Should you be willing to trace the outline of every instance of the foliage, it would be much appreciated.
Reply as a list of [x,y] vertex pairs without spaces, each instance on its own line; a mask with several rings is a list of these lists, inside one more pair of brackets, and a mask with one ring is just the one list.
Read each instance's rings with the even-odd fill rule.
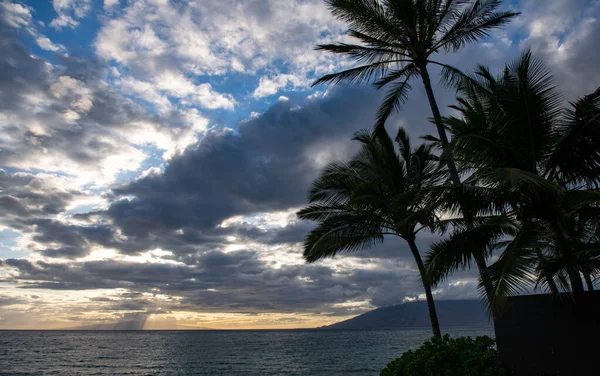
[[[352,161],[329,165],[313,186],[309,196],[310,206],[298,213],[301,218],[316,221],[317,225],[305,242],[304,257],[310,262],[339,253],[365,249],[382,242],[387,234],[398,235],[411,244],[417,232],[424,228],[449,236],[433,244],[427,256],[425,272],[418,266],[425,285],[435,285],[457,270],[478,266],[480,288],[486,295],[485,302],[493,315],[503,306],[506,297],[526,291],[532,286],[557,294],[561,290],[584,291],[582,276],[589,289],[600,275],[600,103],[600,89],[565,106],[549,70],[528,51],[495,75],[482,65],[471,75],[436,60],[437,53],[457,51],[466,45],[483,39],[493,30],[510,22],[519,13],[501,10],[502,0],[326,0],[334,16],[347,23],[355,44],[339,43],[320,45],[317,49],[350,57],[357,66],[319,78],[315,83],[372,83],[379,89],[390,88],[379,109],[373,134],[363,133],[355,137],[364,146]],[[406,101],[412,79],[420,79],[425,88],[439,137],[427,136],[423,145],[412,154],[408,136],[402,130],[396,138],[398,154],[384,128],[386,119]],[[443,82],[458,89],[457,105],[451,106],[457,116],[442,118],[433,92],[428,71],[430,63],[440,68]],[[415,259],[420,260],[417,249]]]
[[419,229],[425,226],[433,226],[435,219],[435,208],[426,199],[426,188],[435,186],[444,172],[440,169],[430,147],[422,145],[412,149],[405,131],[401,128],[396,138],[398,153],[393,142],[384,129],[374,133],[360,132],[354,138],[361,143],[361,150],[348,162],[334,162],[325,167],[322,173],[314,182],[309,192],[309,206],[299,211],[298,216],[302,219],[316,221],[317,227],[311,231],[305,241],[304,256],[308,262],[313,262],[325,257],[332,257],[341,252],[351,252],[365,249],[382,242],[385,235],[397,235],[408,241],[414,239]]
[[304,243],[304,257],[307,262],[312,262],[344,252],[364,250],[383,242],[385,235],[399,236],[406,241],[415,260],[425,290],[434,336],[441,336],[431,290],[426,277],[425,268],[415,242],[417,232],[426,227],[432,228],[435,221],[435,207],[432,203],[428,189],[436,187],[445,174],[439,166],[430,146],[422,145],[413,149],[405,131],[400,129],[394,143],[383,127],[372,133],[363,131],[356,134],[355,138],[361,145],[359,152],[348,162],[333,162],[327,166],[313,184],[308,197],[309,205],[298,212],[299,218],[316,222],[316,226],[308,235]]
[[481,336],[474,339],[467,337],[452,339],[446,334],[442,339],[433,339],[424,343],[421,347],[415,350],[405,352],[402,356],[391,362],[381,371],[380,376],[502,376],[509,374],[501,364],[495,346],[495,341],[488,336]]
[[497,11],[503,1],[498,0],[340,0],[326,0],[334,16],[346,22],[350,28],[347,35],[355,38],[360,44],[335,43],[317,46],[317,49],[351,57],[358,65],[349,69],[322,77],[314,83],[358,83],[373,82],[377,88],[388,87],[390,88],[378,112],[378,124],[382,125],[392,112],[399,109],[408,97],[411,80],[420,77],[429,80],[426,66],[431,63],[442,68],[442,78],[447,83],[452,83],[461,74],[458,69],[435,60],[434,56],[441,52],[454,52],[469,44],[487,37],[492,30],[500,27],[511,21],[518,13],[510,11]]
[[[455,187],[461,187],[461,179],[449,148],[449,142],[431,83],[428,66],[434,65],[441,69],[442,82],[448,86],[453,86],[465,77],[460,70],[437,60],[436,55],[441,52],[456,52],[468,44],[482,40],[492,31],[510,22],[518,13],[510,11],[501,11],[502,0],[326,0],[333,14],[349,25],[348,35],[357,40],[358,44],[337,43],[317,46],[317,49],[348,56],[358,64],[349,69],[322,77],[314,83],[360,83],[373,82],[378,89],[389,87],[388,91],[377,113],[376,129],[384,128],[386,121],[392,112],[400,110],[407,99],[412,79],[420,79],[425,89],[439,136],[438,140],[445,153],[443,161],[447,166],[449,179]],[[487,295],[491,295],[491,283],[485,269],[485,257],[482,251],[474,254]],[[459,203],[471,227],[473,217],[466,208],[467,200]]]
[[[527,52],[506,67],[499,76],[495,76],[485,67],[479,66],[473,75],[462,80],[458,88],[458,104],[452,107],[459,113],[460,117],[448,117],[444,121],[452,136],[450,151],[463,172],[471,176],[462,184],[472,192],[484,192],[488,199],[482,200],[478,194],[472,196],[472,212],[487,216],[488,221],[477,219],[469,229],[459,223],[445,224],[441,230],[452,229],[448,238],[434,244],[426,258],[430,281],[435,283],[448,276],[451,272],[469,267],[473,252],[484,250],[489,255],[500,250],[498,260],[488,268],[487,273],[493,284],[493,292],[489,302],[495,310],[501,307],[506,296],[514,295],[535,284],[557,293],[559,286],[566,290],[583,291],[580,273],[590,281],[600,273],[599,211],[600,149],[598,142],[591,141],[600,137],[600,98],[599,90],[571,104],[571,108],[564,108],[551,74],[542,63]],[[447,193],[442,206],[449,208],[460,208],[453,194]]]

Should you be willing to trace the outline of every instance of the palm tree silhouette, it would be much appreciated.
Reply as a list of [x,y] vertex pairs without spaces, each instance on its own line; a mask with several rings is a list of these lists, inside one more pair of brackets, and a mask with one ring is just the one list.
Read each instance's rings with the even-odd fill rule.
[[[502,250],[499,259],[488,268],[494,288],[491,303],[500,307],[503,297],[515,293],[534,282],[547,286],[554,293],[558,293],[557,284],[574,292],[583,292],[582,273],[589,289],[593,289],[592,276],[600,272],[600,192],[600,149],[596,140],[600,139],[600,90],[573,102],[570,109],[565,109],[550,72],[528,51],[507,66],[498,78],[481,65],[472,77],[460,84],[458,103],[454,108],[461,116],[445,118],[445,124],[452,134],[451,148],[460,167],[473,172],[469,182],[473,188],[485,190],[488,201],[476,211],[483,213],[497,213],[484,221],[479,217],[476,226],[466,230],[456,226],[451,237],[434,245],[427,256],[428,274],[434,283],[454,269],[468,266],[469,254],[479,248]],[[495,222],[486,222],[493,217]]]
[[[383,127],[387,119],[394,110],[398,110],[407,99],[412,79],[421,78],[429,101],[440,143],[444,151],[444,157],[452,184],[457,187],[461,185],[461,179],[448,146],[449,142],[438,105],[432,88],[428,65],[435,65],[442,68],[442,80],[448,84],[455,84],[463,74],[458,69],[434,59],[440,52],[456,52],[468,44],[480,40],[489,35],[490,31],[506,24],[520,13],[509,11],[498,11],[502,0],[326,0],[333,14],[350,25],[348,35],[358,39],[362,44],[341,43],[318,45],[317,49],[350,56],[360,65],[353,68],[321,77],[313,84],[330,83],[337,84],[342,82],[361,83],[374,81],[376,88],[390,87],[378,111],[376,127]],[[475,254],[475,260],[480,270],[489,297],[493,292],[487,274],[484,253]],[[469,220],[474,216],[466,210],[467,203],[463,202],[463,215]]]
[[432,228],[435,221],[435,207],[426,199],[427,189],[435,187],[448,174],[439,168],[438,158],[432,154],[432,146],[423,145],[413,150],[406,132],[401,128],[396,138],[399,154],[395,150],[394,144],[384,128],[372,133],[362,131],[354,137],[363,145],[358,154],[348,162],[337,162],[329,164],[313,184],[308,197],[310,205],[297,213],[300,219],[316,221],[318,226],[310,232],[304,244],[304,258],[310,263],[326,257],[333,257],[339,253],[362,250],[384,241],[384,235],[398,236],[406,241],[416,262],[425,292],[434,336],[441,338],[440,330],[432,294],[425,268],[415,241],[418,232],[424,228]]

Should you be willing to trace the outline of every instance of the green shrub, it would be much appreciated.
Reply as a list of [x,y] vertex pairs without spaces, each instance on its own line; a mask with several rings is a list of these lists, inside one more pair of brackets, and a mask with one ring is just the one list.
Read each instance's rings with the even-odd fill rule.
[[405,352],[402,356],[391,362],[381,371],[380,376],[504,376],[509,374],[501,364],[495,346],[495,342],[492,338],[485,336],[478,337],[474,339],[467,337],[452,339],[446,334],[442,339],[433,339],[424,343],[421,347],[413,351]]

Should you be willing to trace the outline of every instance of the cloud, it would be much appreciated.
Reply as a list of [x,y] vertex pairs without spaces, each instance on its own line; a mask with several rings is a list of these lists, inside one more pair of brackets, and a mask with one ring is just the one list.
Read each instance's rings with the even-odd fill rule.
[[[97,53],[106,60],[127,67],[134,80],[149,82],[170,82],[160,78],[167,72],[180,72],[199,77],[223,76],[232,73],[248,75],[264,74],[254,92],[254,99],[275,94],[279,89],[306,87],[308,77],[339,66],[340,58],[310,51],[317,40],[325,41],[337,36],[342,30],[342,25],[332,18],[321,0],[313,0],[304,2],[288,1],[249,1],[229,0],[222,2],[181,2],[176,5],[170,2],[144,0],[140,2],[132,3],[122,11],[118,17],[108,20],[99,31],[95,44]],[[275,69],[281,73],[273,74]]]
[[116,6],[120,3],[120,0],[104,0],[104,7],[105,9],[109,9]]
[[183,105],[191,105],[209,109],[233,109],[235,105],[235,101],[231,95],[227,94],[220,94],[214,91],[210,83],[205,83],[196,85],[186,78],[182,74],[170,71],[165,71],[154,78],[152,82],[140,81],[130,77],[121,78],[116,82],[127,92],[133,94],[155,105],[163,111],[173,110],[172,104],[168,97],[178,98]]
[[[18,270],[19,274],[14,276],[14,281],[21,281],[24,288],[35,289],[43,288],[57,290],[108,289],[129,288],[141,297],[148,293],[160,294],[176,298],[161,304],[163,310],[240,313],[245,312],[277,312],[316,313],[331,310],[331,306],[340,303],[340,307],[334,310],[337,315],[347,312],[341,303],[351,300],[367,300],[375,288],[384,293],[392,291],[402,291],[404,296],[418,294],[420,287],[412,269],[356,271],[347,268],[335,270],[327,266],[289,265],[276,269],[272,268],[253,251],[242,250],[226,253],[215,251],[207,252],[199,256],[193,265],[141,263],[107,260],[64,264],[40,262],[33,263],[26,260],[12,259],[5,260],[6,267]],[[143,309],[149,302],[125,300],[124,302],[105,300],[112,309],[119,309],[119,304],[127,304],[128,308],[120,307],[120,309]]]
[[229,217],[235,215],[282,210],[302,204],[309,184],[325,162],[337,157],[346,156],[353,146],[347,142],[355,131],[370,126],[373,116],[367,108],[374,108],[378,96],[372,95],[370,103],[360,99],[361,106],[351,104],[360,97],[355,89],[346,89],[338,95],[333,95],[321,101],[310,102],[296,110],[290,102],[279,102],[265,113],[240,125],[236,132],[228,130],[214,131],[207,133],[200,143],[179,157],[171,161],[162,174],[149,176],[114,190],[115,195],[130,197],[118,200],[109,209],[107,213],[123,231],[124,235],[140,236],[155,231],[174,231],[182,227],[213,228]]
[[3,209],[3,214],[0,220],[2,222],[13,220],[33,218],[56,215],[66,211],[68,207],[74,200],[83,197],[85,193],[64,187],[64,180],[55,176],[38,174],[40,175],[35,175],[17,172],[12,174],[0,169],[0,205]]
[[[27,254],[0,260],[0,280],[9,294],[0,298],[2,325],[30,322],[41,327],[54,320],[66,324],[123,320],[140,323],[161,312],[248,315],[298,313],[325,320],[423,296],[411,254],[402,240],[390,238],[377,248],[306,266],[302,259],[302,241],[313,224],[298,221],[294,212],[305,203],[306,190],[320,169],[332,160],[350,157],[357,145],[349,140],[356,130],[370,128],[382,94],[367,87],[320,88],[322,93],[307,89],[314,77],[340,69],[348,62],[311,48],[318,43],[344,39],[345,26],[334,20],[321,0],[298,1],[105,1],[97,16],[101,26],[90,42],[94,51],[70,51],[41,33],[45,27],[36,19],[38,10],[13,1],[0,0],[0,167],[0,226],[19,233],[6,244]],[[527,46],[550,65],[567,100],[595,89],[600,82],[596,67],[599,2],[554,0],[542,7],[530,1],[517,6],[523,13],[519,20],[484,42],[442,59],[469,71],[476,60],[497,69]],[[391,134],[401,125],[414,137],[435,132],[424,90],[416,81],[407,104],[387,124]],[[57,14],[52,25],[68,33],[93,11],[86,6],[93,1],[53,1]],[[434,291],[438,299],[476,297],[476,270],[458,274]],[[455,97],[452,92],[436,84],[434,90],[444,113]],[[422,233],[417,243],[423,252],[439,235]],[[24,291],[35,293],[39,299],[25,297]]]
[[16,29],[23,30],[31,36],[42,50],[57,52],[64,52],[65,48],[62,45],[54,43],[47,37],[40,32],[33,21],[33,8],[26,6],[25,5],[7,0],[2,0],[0,3],[0,19],[5,26]]
[[85,17],[91,11],[91,0],[52,0],[53,7],[57,15],[57,17],[52,20],[50,26],[58,29],[66,27],[69,28],[76,28],[79,24],[79,20]]
[[[111,183],[122,173],[141,170],[143,161],[150,157],[146,147],[151,145],[163,151],[163,158],[167,160],[196,141],[198,136],[208,126],[208,121],[194,108],[168,110],[159,115],[149,115],[144,107],[116,91],[104,80],[107,70],[99,63],[92,60],[83,60],[73,56],[59,56],[55,64],[32,55],[11,30],[0,26],[0,42],[3,52],[0,62],[0,123],[4,130],[0,137],[3,147],[0,151],[0,165],[27,171],[38,170],[69,175],[81,185],[90,184],[101,186]],[[215,95],[209,87],[205,86],[190,95],[190,99],[215,107],[232,105],[227,97]]]
[[259,86],[255,90],[253,94],[253,98],[261,98],[273,95],[283,89],[290,90],[305,88],[309,86],[310,82],[292,74],[280,74],[272,78],[264,77],[260,77]]
[[587,94],[597,89],[600,85],[600,73],[592,62],[599,60],[600,54],[596,46],[600,33],[600,2],[580,0],[571,1],[563,0],[557,0],[544,7],[537,7],[530,3],[525,3],[522,22],[529,34],[521,43],[521,47],[530,47],[548,65],[559,82],[559,88],[565,95],[567,100],[573,100],[575,96]]
[[13,28],[30,27],[32,23],[32,19],[31,8],[18,3],[11,2],[4,0],[0,4],[0,8],[2,8],[1,16],[4,23]]

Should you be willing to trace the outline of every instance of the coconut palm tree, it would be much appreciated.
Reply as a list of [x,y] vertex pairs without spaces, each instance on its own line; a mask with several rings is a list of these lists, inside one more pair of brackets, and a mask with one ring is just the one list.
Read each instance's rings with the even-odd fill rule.
[[[498,28],[510,22],[518,13],[510,11],[497,11],[503,1],[494,0],[326,0],[333,14],[340,19],[348,23],[350,28],[347,34],[359,40],[361,44],[351,44],[341,43],[318,45],[316,49],[351,56],[359,65],[350,69],[326,75],[315,81],[314,85],[328,82],[335,84],[343,82],[358,83],[374,81],[376,87],[381,88],[387,86],[391,87],[378,111],[377,124],[382,126],[393,111],[399,109],[406,99],[411,88],[410,83],[412,79],[420,78],[425,88],[442,147],[447,148],[448,140],[438,105],[433,92],[428,66],[435,65],[442,68],[442,77],[447,82],[453,82],[461,74],[460,70],[434,59],[440,52],[456,52],[468,44],[482,39],[488,36],[491,30]],[[460,178],[451,157],[448,155],[447,162],[451,178],[455,185],[460,185]]]
[[[435,59],[441,52],[456,52],[468,44],[486,38],[492,30],[502,27],[519,14],[511,11],[499,11],[502,0],[326,0],[333,14],[350,26],[348,35],[358,40],[359,44],[340,43],[319,45],[317,49],[350,56],[359,66],[339,72],[326,75],[315,81],[314,85],[325,83],[361,83],[374,81],[376,88],[390,87],[378,111],[376,127],[383,127],[386,120],[394,110],[398,110],[406,100],[411,87],[410,81],[420,78],[425,89],[438,133],[438,140],[445,152],[444,159],[447,165],[451,181],[457,188],[462,184],[452,156],[448,149],[448,139],[432,86],[429,71],[430,64],[441,68],[442,81],[452,85],[462,73],[457,69]],[[487,292],[492,293],[486,270],[486,261],[483,252],[479,252],[475,258]],[[463,201],[463,215],[472,221],[472,214],[466,210],[467,203]]]
[[[533,58],[530,52],[525,52],[521,57],[507,66],[499,77],[495,77],[487,68],[480,66],[472,77],[464,80],[459,87],[458,105],[453,107],[461,116],[445,118],[445,123],[452,134],[451,150],[461,168],[472,172],[469,182],[472,186],[487,190],[488,199],[479,210],[493,213],[506,219],[495,223],[477,240],[490,251],[502,249],[500,257],[488,270],[494,285],[494,291],[490,303],[495,306],[504,296],[517,292],[529,283],[532,277],[537,276],[537,282],[546,286],[554,292],[559,292],[556,283],[577,293],[584,290],[581,275],[588,276],[588,285],[592,285],[591,276],[597,273],[600,245],[596,236],[598,230],[600,193],[596,190],[600,179],[600,145],[592,140],[600,140],[600,91],[583,98],[572,104],[572,109],[565,110],[551,75],[540,61]],[[471,257],[473,232],[482,233],[481,223],[472,228],[464,229],[457,226],[450,237],[432,247],[427,257],[428,272],[431,281],[437,282],[454,270],[467,267]]]
[[425,292],[434,336],[441,337],[440,330],[430,285],[426,277],[425,268],[416,243],[416,235],[424,228],[431,227],[435,220],[435,208],[427,204],[431,200],[420,200],[427,188],[437,185],[446,173],[440,170],[438,160],[432,153],[431,146],[422,145],[413,150],[405,130],[400,129],[396,138],[399,154],[386,131],[382,129],[372,134],[364,131],[356,134],[355,139],[361,143],[361,149],[349,162],[333,162],[325,168],[320,176],[313,184],[308,196],[309,206],[299,211],[298,215],[301,219],[315,221],[318,225],[308,235],[304,244],[304,258],[309,262],[314,262],[323,258],[335,256],[339,253],[363,250],[383,242],[385,235],[399,236],[406,241],[416,262]]

